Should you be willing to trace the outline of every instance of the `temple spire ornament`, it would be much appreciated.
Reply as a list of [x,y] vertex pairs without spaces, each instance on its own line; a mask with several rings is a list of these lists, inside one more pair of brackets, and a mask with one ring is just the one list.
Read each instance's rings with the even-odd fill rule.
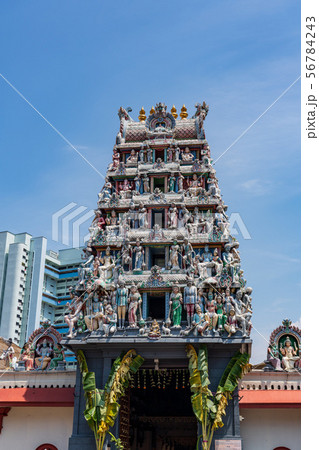
[[150,115],[154,114],[155,112],[154,106],[153,105],[150,111]]
[[138,117],[140,122],[144,122],[146,119],[146,117],[144,107],[142,107],[139,113],[139,117]]
[[187,109],[184,104],[181,109],[181,111],[180,115],[181,119],[186,119],[188,116]]
[[175,106],[174,104],[171,110],[171,112],[174,118],[177,119],[178,117],[177,111]]

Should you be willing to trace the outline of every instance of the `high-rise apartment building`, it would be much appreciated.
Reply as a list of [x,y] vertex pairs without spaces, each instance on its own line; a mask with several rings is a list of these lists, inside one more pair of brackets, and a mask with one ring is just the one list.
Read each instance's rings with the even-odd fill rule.
[[22,345],[33,331],[40,326],[40,322],[48,320],[55,325],[59,332],[63,334],[66,330],[63,321],[65,306],[69,298],[69,288],[74,282],[77,277],[77,269],[81,261],[81,249],[65,249],[58,252],[47,251],[47,239],[43,237],[34,238],[28,233],[15,234],[5,231],[0,233],[0,335],[6,339],[11,337],[16,344]]

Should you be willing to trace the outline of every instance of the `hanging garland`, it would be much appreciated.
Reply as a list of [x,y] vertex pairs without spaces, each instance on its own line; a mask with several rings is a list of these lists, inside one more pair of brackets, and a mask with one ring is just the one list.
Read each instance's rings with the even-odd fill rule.
[[153,369],[142,369],[138,371],[135,375],[131,377],[130,386],[133,390],[135,388],[144,390],[149,389],[162,389],[164,390],[169,387],[172,386],[172,382],[174,382],[175,389],[184,389],[189,386],[188,377],[188,369],[180,368],[182,369],[161,369],[157,370]]

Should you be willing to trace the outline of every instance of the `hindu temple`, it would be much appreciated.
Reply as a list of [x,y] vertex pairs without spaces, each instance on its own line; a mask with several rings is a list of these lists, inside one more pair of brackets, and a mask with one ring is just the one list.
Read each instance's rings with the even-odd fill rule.
[[[204,102],[195,105],[194,113],[190,118],[186,106],[182,107],[179,116],[174,105],[168,113],[166,104],[158,103],[147,115],[143,107],[136,122],[130,115],[130,110],[121,107],[118,112],[120,125],[115,141],[112,160],[106,170],[105,182],[98,196],[97,207],[80,269],[78,283],[71,291],[71,302],[65,318],[70,333],[61,343],[75,353],[83,351],[89,370],[94,372],[97,388],[103,388],[114,361],[121,353],[133,348],[145,361],[131,379],[121,403],[120,412],[112,429],[113,436],[120,437],[125,449],[153,449],[190,450],[195,448],[200,427],[192,410],[189,377],[189,363],[185,348],[188,343],[197,348],[204,343],[207,349],[210,389],[214,391],[227,364],[238,351],[249,353],[251,344],[252,291],[243,276],[238,241],[231,235],[227,207],[220,192],[209,144],[205,137],[204,123],[209,110],[208,105]],[[78,367],[75,392],[73,432],[69,442],[69,449],[95,449],[94,437],[84,417],[85,402],[81,382],[81,373]],[[237,389],[229,400],[223,426],[215,431],[213,443],[216,449],[230,448],[241,449],[241,441],[238,393]],[[111,441],[108,448],[114,448]]]

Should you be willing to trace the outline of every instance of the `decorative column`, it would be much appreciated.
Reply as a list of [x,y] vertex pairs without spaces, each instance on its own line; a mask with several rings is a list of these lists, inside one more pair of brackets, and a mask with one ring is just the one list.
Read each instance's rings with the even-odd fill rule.
[[167,292],[165,294],[165,318],[169,317],[168,316],[169,310],[169,300],[170,294],[171,293]]
[[147,297],[147,293],[145,292],[141,295],[143,295],[142,312],[143,319],[146,320],[147,316],[148,305],[147,302],[148,302]]

